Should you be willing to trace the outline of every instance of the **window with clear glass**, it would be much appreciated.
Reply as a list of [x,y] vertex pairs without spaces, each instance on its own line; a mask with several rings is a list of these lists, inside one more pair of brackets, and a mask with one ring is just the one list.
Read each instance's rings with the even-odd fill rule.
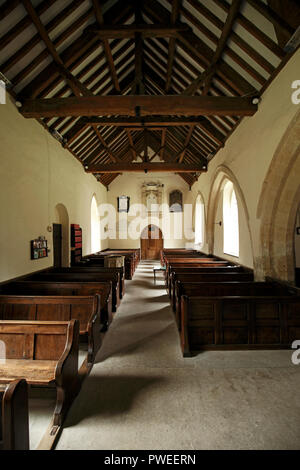
[[198,195],[196,200],[195,213],[195,245],[199,246],[201,247],[204,243],[204,227],[205,223],[204,208],[204,203],[202,198],[201,195]]

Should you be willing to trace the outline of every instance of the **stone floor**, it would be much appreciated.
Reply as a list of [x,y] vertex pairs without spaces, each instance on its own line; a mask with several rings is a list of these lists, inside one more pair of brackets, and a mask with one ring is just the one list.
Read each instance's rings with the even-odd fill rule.
[[99,352],[94,366],[71,410],[56,449],[91,449],[118,450],[159,449],[169,450],[178,449],[300,449],[300,367],[292,364],[290,351],[204,352],[193,358],[182,359],[177,330],[162,279],[162,273],[155,286],[153,280],[153,262],[142,262],[139,266],[133,280],[126,283],[126,293]]

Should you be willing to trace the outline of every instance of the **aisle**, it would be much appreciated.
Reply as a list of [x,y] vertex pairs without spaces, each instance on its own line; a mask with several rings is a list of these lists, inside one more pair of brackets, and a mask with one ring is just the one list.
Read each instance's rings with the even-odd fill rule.
[[120,450],[125,449],[212,449],[251,448],[300,449],[300,401],[299,397],[300,369],[292,365],[288,351],[205,352],[194,358],[182,359],[177,330],[162,279],[162,274],[158,274],[159,280],[154,286],[153,279],[153,262],[141,262],[132,281],[126,281],[126,293],[99,352],[94,366],[71,410],[56,449]]

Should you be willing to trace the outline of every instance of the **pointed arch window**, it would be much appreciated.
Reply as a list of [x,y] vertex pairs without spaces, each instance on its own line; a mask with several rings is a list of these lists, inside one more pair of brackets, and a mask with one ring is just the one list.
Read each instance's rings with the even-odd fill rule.
[[195,213],[195,245],[202,247],[204,243],[205,218],[204,207],[204,202],[202,197],[199,193],[196,200]]
[[232,182],[228,181],[224,186],[223,195],[223,225],[224,247],[223,249],[224,253],[238,257],[239,255],[239,224],[238,205],[235,191]]

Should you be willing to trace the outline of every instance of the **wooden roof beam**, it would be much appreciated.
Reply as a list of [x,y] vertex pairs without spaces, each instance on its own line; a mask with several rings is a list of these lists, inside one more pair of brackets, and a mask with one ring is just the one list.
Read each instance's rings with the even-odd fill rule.
[[97,125],[93,125],[93,128],[98,138],[102,144],[110,158],[114,163],[119,162],[120,162],[119,158],[116,157],[110,149],[105,140],[99,131],[97,127]]
[[240,10],[241,5],[244,0],[232,0],[224,26],[219,40],[218,45],[213,57],[210,67],[212,71],[207,77],[204,82],[204,87],[203,94],[206,95],[209,91],[213,76],[216,71],[215,68],[218,64],[221,58],[223,53],[232,31],[235,22]]
[[[103,46],[111,74],[115,89],[119,92],[120,92],[120,87],[115,67],[111,50],[109,43],[107,39],[103,39]],[[101,28],[104,24],[104,20],[99,0],[92,0],[96,18],[98,23]]]
[[144,162],[142,163],[123,163],[104,165],[97,165],[93,167],[89,167],[86,171],[88,173],[111,173],[134,172],[170,172],[193,173],[206,171],[206,170],[201,163],[197,165],[188,165],[172,163],[154,163]]
[[181,154],[180,155],[180,159],[179,157],[178,163],[182,163],[185,156],[186,151],[189,144],[191,140],[194,129],[194,126],[190,126],[189,130],[186,137],[184,145],[184,148]]
[[161,96],[137,95],[115,96],[112,95],[108,96],[92,96],[28,100],[25,101],[20,109],[21,114],[27,118],[75,116],[94,116],[117,115],[135,116],[138,109],[141,116],[160,115],[178,115],[193,116],[202,115],[225,116],[251,116],[255,114],[257,110],[257,105],[252,104],[252,99],[247,97],[207,96]]
[[104,25],[99,29],[95,28],[95,26],[88,27],[86,31],[90,34],[96,35],[102,39],[124,38],[134,38],[136,33],[140,33],[143,38],[156,37],[176,37],[177,34],[190,30],[189,26],[184,24],[180,25],[169,25],[169,23],[165,23],[161,24],[141,24],[119,25],[114,26],[110,25]]
[[[177,40],[173,37],[169,39],[168,58],[167,71],[166,82],[165,91],[168,93],[170,89],[171,83],[172,71],[175,53],[175,40]],[[180,8],[182,1],[183,0],[173,0],[172,6],[171,17],[171,24],[174,25],[178,21],[180,13]]]
[[90,91],[82,85],[80,81],[75,78],[69,71],[65,66],[63,61],[57,52],[54,46],[49,37],[45,27],[42,23],[37,13],[32,5],[31,0],[21,0],[22,3],[41,37],[54,61],[59,72],[64,78],[67,82],[73,91],[76,96],[80,96],[81,92],[84,96],[93,95]]

